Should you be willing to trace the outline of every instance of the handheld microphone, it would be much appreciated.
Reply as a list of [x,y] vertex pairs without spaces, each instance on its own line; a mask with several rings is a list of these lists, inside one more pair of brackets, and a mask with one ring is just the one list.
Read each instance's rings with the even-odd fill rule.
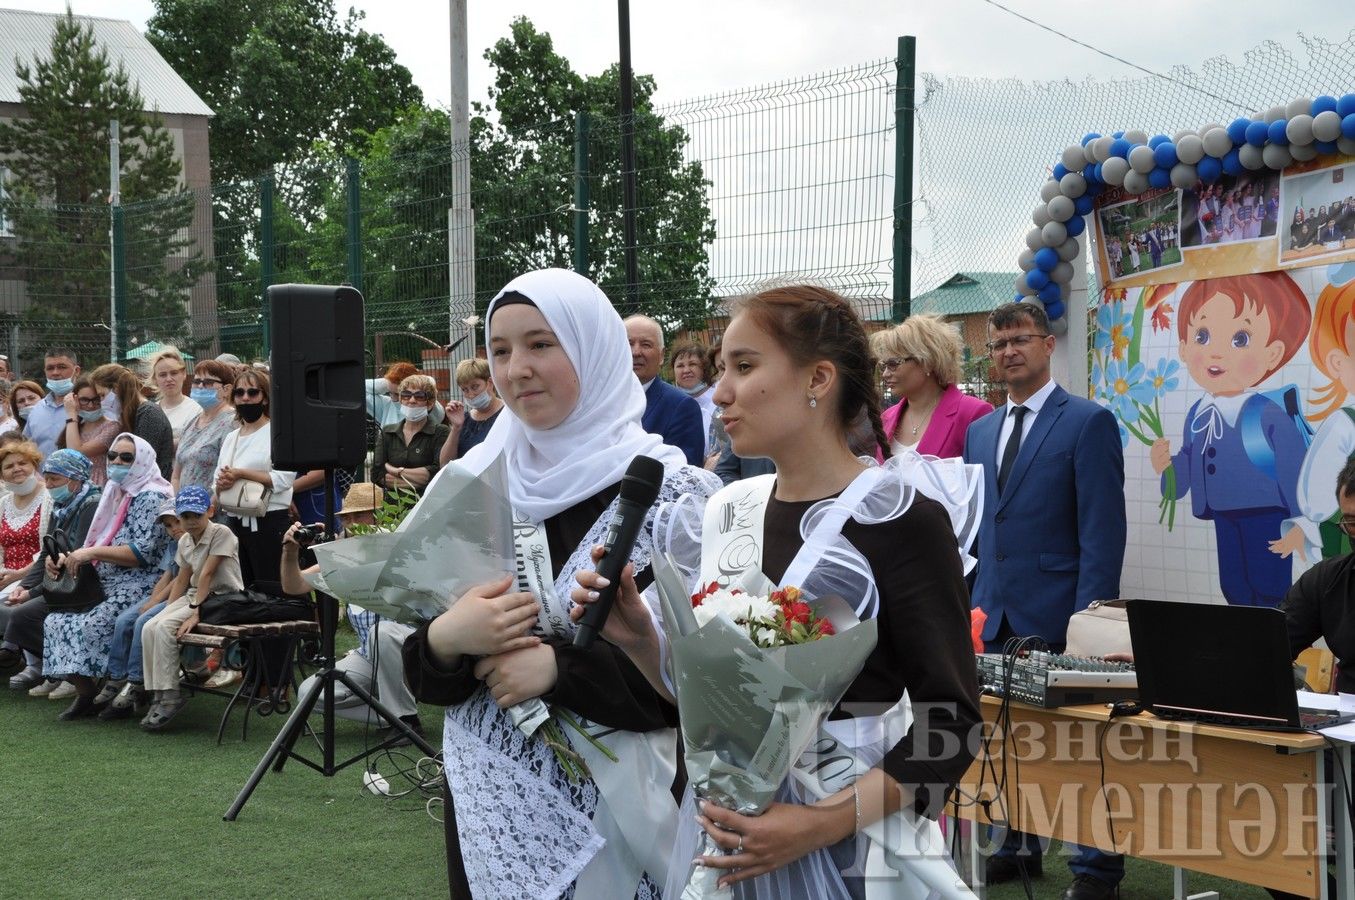
[[655,459],[641,455],[633,459],[622,480],[616,512],[608,530],[604,545],[605,552],[597,567],[597,573],[609,581],[608,586],[600,590],[598,600],[588,606],[579,622],[573,644],[577,647],[588,648],[604,625],[617,594],[621,573],[627,563],[645,517],[657,498],[664,476],[664,466]]

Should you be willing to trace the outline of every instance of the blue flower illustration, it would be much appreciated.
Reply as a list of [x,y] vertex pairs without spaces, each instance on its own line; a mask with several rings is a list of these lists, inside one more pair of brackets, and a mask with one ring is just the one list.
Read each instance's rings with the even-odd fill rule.
[[1181,367],[1177,360],[1162,358],[1157,361],[1155,368],[1147,373],[1147,378],[1153,389],[1154,395],[1159,398],[1163,397],[1169,392],[1176,390],[1179,384],[1178,373]]
[[1124,423],[1117,418],[1116,419],[1122,446],[1122,449],[1127,449],[1130,437],[1129,432]]
[[1116,301],[1099,306],[1097,313],[1097,329],[1094,341],[1094,349],[1108,353],[1113,359],[1118,360],[1122,358],[1125,350],[1132,341],[1134,334],[1132,313],[1125,313],[1121,301]]
[[1143,363],[1138,363],[1130,370],[1123,361],[1113,360],[1107,364],[1105,377],[1111,410],[1123,423],[1130,424],[1137,422],[1140,417],[1139,403],[1145,405],[1152,403],[1154,396],[1154,387],[1151,381],[1145,380],[1146,368]]

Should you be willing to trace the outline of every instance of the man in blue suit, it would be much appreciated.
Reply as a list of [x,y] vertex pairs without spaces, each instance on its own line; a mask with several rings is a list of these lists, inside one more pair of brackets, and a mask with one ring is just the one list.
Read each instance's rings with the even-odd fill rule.
[[704,463],[705,438],[701,408],[698,402],[676,387],[658,377],[664,354],[663,333],[657,322],[647,316],[635,315],[625,320],[632,355],[633,369],[645,391],[647,406],[642,418],[642,426],[647,432],[658,435],[667,443],[682,450],[691,465],[701,467]]
[[[985,477],[984,510],[977,543],[979,563],[972,600],[988,615],[982,636],[988,652],[1000,652],[1009,637],[1037,635],[1056,650],[1063,650],[1070,616],[1095,600],[1117,599],[1126,540],[1123,452],[1116,421],[1110,412],[1092,401],[1070,395],[1051,379],[1050,361],[1056,341],[1041,303],[1010,303],[993,310],[988,319],[989,353],[1008,390],[1008,402],[969,426],[964,449],[965,462],[984,466]],[[1065,900],[1099,900],[1112,897],[1123,874],[1123,857],[1083,847],[1068,863],[1075,879],[1064,895]],[[1042,874],[1041,849],[1034,837],[1010,831],[1002,848],[988,862],[987,882],[994,883],[1018,878],[1022,865],[1030,876]]]

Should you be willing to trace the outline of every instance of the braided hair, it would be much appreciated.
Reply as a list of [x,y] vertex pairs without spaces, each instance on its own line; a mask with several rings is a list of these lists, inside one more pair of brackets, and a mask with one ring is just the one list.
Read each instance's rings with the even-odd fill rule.
[[748,315],[783,347],[796,365],[805,366],[820,360],[829,360],[837,367],[838,379],[836,413],[844,433],[849,433],[862,415],[866,416],[884,457],[890,456],[889,441],[882,426],[880,402],[874,379],[876,363],[863,323],[846,299],[830,289],[808,284],[790,284],[766,289],[737,302],[734,312]]

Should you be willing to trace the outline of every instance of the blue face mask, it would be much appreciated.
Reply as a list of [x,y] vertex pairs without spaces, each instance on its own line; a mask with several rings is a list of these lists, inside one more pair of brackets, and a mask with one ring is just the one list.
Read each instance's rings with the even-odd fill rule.
[[54,504],[59,506],[63,505],[71,499],[72,492],[69,486],[62,485],[55,488],[48,488],[48,494]]
[[49,391],[58,396],[63,396],[71,391],[73,387],[73,379],[66,378],[64,379],[47,379],[46,384]]
[[79,410],[78,414],[81,420],[87,422],[93,422],[98,421],[104,418],[104,414],[102,410]]
[[209,387],[196,387],[191,389],[189,397],[205,409],[213,407],[221,401],[217,390]]
[[118,483],[121,483],[128,475],[131,471],[131,465],[113,464],[107,465],[107,474],[108,480]]

